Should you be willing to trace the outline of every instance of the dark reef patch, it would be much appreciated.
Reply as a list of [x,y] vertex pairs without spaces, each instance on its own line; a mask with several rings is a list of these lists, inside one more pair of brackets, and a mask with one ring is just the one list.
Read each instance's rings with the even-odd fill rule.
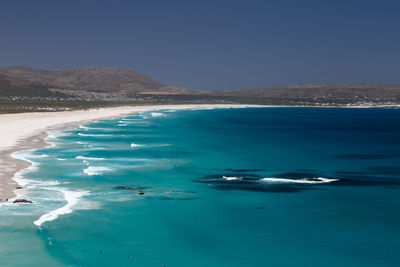
[[154,196],[152,197],[147,197],[147,199],[151,199],[166,200],[177,200],[186,201],[191,200],[202,199],[198,197],[179,197],[163,196]]
[[400,176],[400,167],[386,166],[375,166],[365,169],[369,172],[375,175],[385,175],[396,176]]
[[314,170],[305,169],[292,172],[277,173],[266,176],[262,176],[258,174],[242,172],[240,173],[223,173],[206,175],[202,178],[195,180],[197,182],[208,184],[211,188],[221,190],[238,190],[260,192],[285,192],[285,193],[320,189],[325,186],[400,186],[400,167],[382,166],[373,166],[360,171],[343,171],[337,172],[333,175],[326,175]]
[[[285,193],[316,189],[315,185],[324,185],[324,183],[320,183],[318,176],[314,174],[310,177],[308,173],[285,173],[274,176],[274,177],[286,179],[288,181],[279,181],[273,182],[263,181],[264,177],[257,174],[247,174],[213,174],[207,175],[202,178],[195,180],[195,182],[206,183],[212,188],[220,190],[236,190],[260,192],[283,192]],[[316,184],[296,182],[301,179],[305,179],[310,182],[314,182]]]
[[399,186],[400,184],[400,179],[391,177],[378,176],[360,175],[359,172],[354,172],[356,173],[352,174],[349,172],[339,172],[337,173],[340,178],[340,180],[335,183],[335,185],[342,186]]
[[150,188],[148,187],[138,187],[122,186],[118,186],[114,187],[114,189],[121,190],[135,191],[139,191],[140,192],[144,190]]
[[259,192],[280,193],[289,193],[302,191],[309,190],[313,190],[316,188],[307,187],[300,185],[288,185],[290,184],[284,185],[254,185],[256,184],[250,185],[251,184],[243,185],[238,185],[224,184],[222,185],[210,185],[210,188],[211,187],[218,190],[237,190],[246,191]]
[[28,204],[33,203],[32,201],[24,199],[17,199],[12,202],[14,203],[30,203]]

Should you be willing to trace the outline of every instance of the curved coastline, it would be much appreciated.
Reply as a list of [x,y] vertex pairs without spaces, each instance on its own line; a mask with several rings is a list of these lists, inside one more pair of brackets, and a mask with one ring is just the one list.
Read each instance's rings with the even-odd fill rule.
[[16,174],[32,165],[28,162],[12,157],[13,153],[18,151],[43,148],[49,145],[45,140],[48,131],[62,129],[81,123],[88,123],[102,119],[109,119],[121,117],[138,112],[144,112],[166,110],[173,108],[174,110],[195,109],[228,108],[266,107],[267,106],[253,105],[224,104],[190,104],[186,105],[164,105],[142,106],[129,106],[113,108],[104,108],[88,110],[53,112],[20,113],[16,114],[6,114],[0,115],[0,123],[3,127],[4,131],[0,135],[1,140],[3,140],[0,144],[0,203],[9,202],[17,197],[17,191],[20,187],[14,180]]

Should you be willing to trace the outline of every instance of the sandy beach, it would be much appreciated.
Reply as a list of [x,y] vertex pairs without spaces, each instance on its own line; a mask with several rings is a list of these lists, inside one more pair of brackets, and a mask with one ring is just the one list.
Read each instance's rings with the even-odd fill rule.
[[17,195],[13,191],[19,187],[12,179],[17,172],[24,168],[29,167],[29,163],[15,159],[10,155],[15,151],[45,147],[47,145],[44,139],[46,135],[46,131],[51,130],[65,128],[74,124],[122,116],[137,112],[153,111],[167,109],[182,109],[205,108],[227,108],[258,107],[253,105],[238,105],[208,104],[194,105],[190,105],[164,105],[142,106],[130,106],[111,108],[104,108],[89,110],[54,112],[21,113],[15,114],[4,114],[0,115],[0,124],[1,128],[0,135],[0,202],[10,200]]

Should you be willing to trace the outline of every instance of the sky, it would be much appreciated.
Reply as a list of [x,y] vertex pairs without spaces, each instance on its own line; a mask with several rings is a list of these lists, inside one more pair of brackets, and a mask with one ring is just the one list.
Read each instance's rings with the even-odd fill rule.
[[164,84],[192,89],[218,90],[223,89],[257,88],[278,85],[332,83],[400,83],[400,1],[306,0],[289,1],[249,0],[244,1],[207,0],[187,1],[167,0],[158,1],[88,0],[2,0],[0,6],[0,66],[23,65],[45,69],[60,69],[90,66],[103,66],[133,69]]

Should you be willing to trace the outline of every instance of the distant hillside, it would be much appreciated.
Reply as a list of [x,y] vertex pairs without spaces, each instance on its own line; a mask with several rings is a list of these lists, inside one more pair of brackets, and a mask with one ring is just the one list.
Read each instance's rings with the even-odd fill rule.
[[90,91],[117,92],[149,92],[158,93],[162,92],[169,93],[184,92],[185,90],[180,88],[168,87],[141,74],[133,70],[116,68],[94,67],[90,67],[62,70],[41,70],[23,66],[11,66],[13,67],[0,68],[1,73],[44,85],[48,87],[52,87],[66,89]]
[[273,87],[249,89],[233,90],[220,91],[217,94],[221,96],[232,97],[242,99],[252,99],[252,102],[262,103],[273,102],[312,102],[351,103],[358,102],[376,102],[389,101],[400,102],[400,85],[366,84],[317,84],[315,85],[279,86]]
[[[147,77],[133,70],[115,68],[95,67],[87,67],[78,69],[58,70],[42,70],[21,66],[0,68],[0,99],[8,102],[9,108],[18,105],[25,107],[29,106],[26,101],[34,102],[35,106],[44,105],[76,107],[87,106],[110,104],[120,102],[136,104],[189,103],[230,103],[280,105],[318,106],[369,105],[400,105],[400,85],[366,84],[327,84],[284,86],[235,90],[213,91],[194,91],[173,87],[169,87]],[[48,101],[61,101],[60,103],[50,102]],[[22,101],[19,105],[16,101]]]
[[0,96],[20,96],[39,97],[60,96],[61,94],[52,93],[44,86],[22,79],[6,75],[0,73]]

